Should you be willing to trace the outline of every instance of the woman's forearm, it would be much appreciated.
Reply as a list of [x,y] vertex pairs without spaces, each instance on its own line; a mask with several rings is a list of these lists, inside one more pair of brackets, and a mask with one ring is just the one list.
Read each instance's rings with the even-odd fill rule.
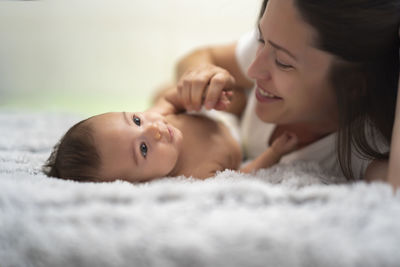
[[204,64],[212,64],[216,65],[211,54],[211,49],[209,48],[201,48],[196,50],[195,50],[190,53],[182,58],[177,64],[176,67],[176,80],[179,80],[182,76],[187,70],[192,69]]
[[387,181],[392,185],[395,191],[400,185],[400,79],[399,77],[398,90],[397,103],[396,105],[395,118],[392,135],[391,145],[390,150],[390,154]]

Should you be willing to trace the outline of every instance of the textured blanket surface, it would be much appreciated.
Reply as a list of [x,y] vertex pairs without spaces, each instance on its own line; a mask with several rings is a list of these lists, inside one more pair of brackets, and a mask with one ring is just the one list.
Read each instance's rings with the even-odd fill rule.
[[280,165],[248,175],[230,171],[220,172],[216,177],[203,181],[182,177],[170,178],[138,185],[120,181],[109,183],[80,183],[49,178],[41,173],[40,168],[50,153],[52,147],[67,129],[82,118],[77,115],[0,111],[0,266],[231,266],[400,266],[400,194],[394,196],[390,187],[382,183],[369,184],[362,182],[343,184],[341,178],[328,176],[314,163],[299,162],[291,165]]

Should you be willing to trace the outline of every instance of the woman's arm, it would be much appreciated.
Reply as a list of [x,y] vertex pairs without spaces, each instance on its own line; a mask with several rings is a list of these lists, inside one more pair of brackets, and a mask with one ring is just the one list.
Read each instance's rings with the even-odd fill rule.
[[398,90],[398,94],[396,106],[394,126],[393,127],[392,137],[390,149],[390,155],[389,160],[385,160],[381,161],[375,160],[370,163],[367,169],[364,177],[366,181],[385,181],[392,185],[394,192],[396,192],[397,188],[400,187],[400,96],[400,77],[399,75]]
[[[395,114],[395,117],[392,134],[392,138],[390,148],[390,155],[388,161],[374,161],[368,166],[365,177],[368,180],[384,180],[392,185],[394,193],[400,186],[400,74],[399,72],[397,95]],[[400,27],[398,33],[400,38]],[[400,59],[400,48],[399,50],[399,61]]]
[[400,78],[399,76],[398,88],[397,105],[396,103],[395,119],[393,128],[391,144],[390,151],[389,164],[388,168],[387,181],[389,183],[393,186],[394,192],[400,185]]
[[376,181],[386,181],[387,183],[388,165],[388,160],[373,160],[368,166],[365,172],[365,174],[364,179],[369,182]]

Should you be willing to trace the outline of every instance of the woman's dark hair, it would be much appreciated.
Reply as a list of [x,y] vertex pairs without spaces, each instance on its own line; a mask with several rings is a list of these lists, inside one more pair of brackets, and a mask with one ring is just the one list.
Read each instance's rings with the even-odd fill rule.
[[[330,69],[330,81],[336,93],[339,110],[339,126],[337,142],[337,149],[339,161],[342,171],[348,179],[354,179],[354,174],[351,169],[351,159],[352,151],[356,151],[362,157],[366,159],[388,159],[389,151],[382,151],[369,140],[374,139],[374,129],[378,130],[376,134],[381,135],[388,145],[390,144],[392,132],[397,93],[397,83],[399,75],[399,39],[398,34],[400,19],[400,1],[396,0],[292,0],[303,20],[314,28],[318,34],[314,44],[316,48],[334,55],[338,59]],[[261,9],[259,20],[266,9],[268,0],[264,0]]]
[[42,169],[47,176],[78,181],[95,181],[96,179],[95,175],[101,164],[100,156],[96,148],[93,137],[92,129],[86,118],[86,120],[81,121],[70,128],[61,139],[54,147],[52,152]]

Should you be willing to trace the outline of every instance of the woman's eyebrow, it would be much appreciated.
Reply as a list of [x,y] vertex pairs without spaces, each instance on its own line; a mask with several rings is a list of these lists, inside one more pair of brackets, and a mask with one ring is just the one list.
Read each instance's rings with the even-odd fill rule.
[[298,61],[297,59],[291,52],[275,43],[269,40],[267,41],[271,44],[270,45],[274,47],[275,49],[280,50],[286,53],[287,54],[297,62]]
[[[297,57],[293,55],[290,51],[275,43],[270,40],[268,40],[268,43],[275,48],[275,49],[280,50],[286,53],[287,54],[297,62],[298,61]],[[263,37],[261,29],[259,24],[258,23],[258,27],[259,35]]]

